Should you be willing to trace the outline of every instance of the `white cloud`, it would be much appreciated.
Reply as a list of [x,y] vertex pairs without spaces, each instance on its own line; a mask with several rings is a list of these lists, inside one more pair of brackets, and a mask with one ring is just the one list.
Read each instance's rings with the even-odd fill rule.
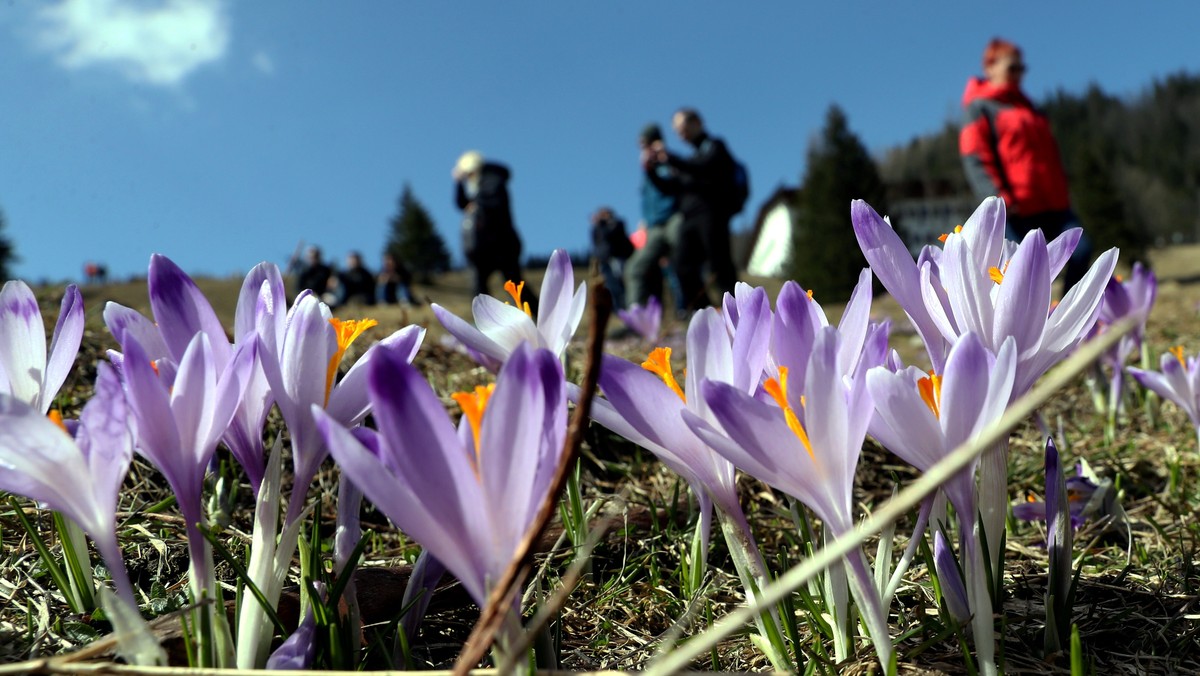
[[230,41],[229,22],[223,0],[64,0],[39,11],[40,27],[38,41],[61,66],[70,69],[101,67],[114,69],[130,81],[159,86],[176,86],[203,65],[219,60],[225,53]]
[[271,56],[265,52],[260,50],[253,55],[252,60],[252,66],[262,74],[269,76],[275,73],[275,65]]

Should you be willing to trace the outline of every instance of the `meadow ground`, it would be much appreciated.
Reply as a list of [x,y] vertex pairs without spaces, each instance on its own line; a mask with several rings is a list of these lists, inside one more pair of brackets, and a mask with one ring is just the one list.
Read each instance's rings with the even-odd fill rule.
[[[1075,536],[1081,569],[1074,616],[1086,659],[1094,673],[1200,673],[1199,526],[1200,458],[1194,429],[1175,405],[1136,400],[1108,439],[1083,380],[1054,397],[1041,416],[1066,436],[1065,462],[1081,457],[1119,487],[1133,540],[1130,549],[1124,532],[1088,524]],[[683,598],[679,585],[694,512],[685,485],[647,453],[593,426],[581,455],[585,504],[611,520],[579,587],[575,589],[551,628],[563,669],[636,669],[644,666],[667,637],[694,635],[743,599],[721,538],[715,538],[706,585],[696,599]],[[0,507],[0,662],[73,651],[107,631],[107,623],[71,614],[14,514],[15,505],[35,515],[27,500]],[[170,510],[151,510],[168,495],[164,482],[151,467],[136,460],[120,504],[120,531],[133,581],[146,594],[144,611],[153,616],[179,607],[185,587],[186,553],[181,520]],[[1011,521],[1006,556],[1001,652],[1006,673],[1069,673],[1065,659],[1044,659],[1041,635],[1046,564],[1042,526]],[[894,602],[891,619],[903,673],[966,673],[961,644],[939,615],[924,560],[919,556]],[[1200,350],[1200,248],[1180,247],[1153,255],[1160,293],[1148,326],[1149,343],[1155,356],[1180,343],[1189,354]],[[371,539],[360,574],[360,596],[369,630],[382,634],[398,609],[403,582],[417,549],[368,505],[362,516]],[[455,349],[425,303],[414,307],[346,308],[338,316],[370,316],[378,320],[377,338],[412,322],[430,330],[416,362],[451,409],[449,393],[487,382],[490,376]],[[149,313],[144,282],[83,288],[88,319],[82,352],[59,402],[69,416],[86,400],[102,350],[114,346],[101,320],[104,302],[112,300]],[[449,581],[436,596],[410,659],[416,669],[450,664],[479,613]],[[768,562],[796,561],[802,555],[785,500],[763,484],[743,477],[740,494]],[[895,482],[907,483],[916,472],[870,441],[860,461],[857,500],[863,513],[888,498]],[[1042,436],[1029,420],[1012,437],[1010,494],[1013,499],[1042,491]],[[870,648],[860,645],[856,661],[834,666],[827,642],[803,620],[796,625],[802,660],[819,673],[863,673],[871,668]],[[760,670],[769,665],[743,633],[727,640],[695,668],[728,671]],[[417,295],[469,317],[470,287],[466,275],[453,272],[415,290]],[[565,570],[570,546],[559,527],[545,540],[536,590],[552,590]],[[909,359],[918,361],[921,347],[892,298],[878,297],[872,315],[896,321],[891,343]],[[322,502],[318,517],[321,531],[332,532],[337,472],[328,462],[309,493]],[[231,326],[239,280],[197,280],[227,327]],[[243,507],[221,537],[237,552],[250,529],[251,496],[244,489],[238,499]],[[631,337],[611,339],[607,349],[640,362],[650,347]],[[391,640],[366,651],[365,667],[385,668]],[[60,289],[41,289],[44,311],[53,323]],[[684,325],[668,319],[666,340],[682,352]],[[577,380],[582,346],[575,345],[568,360],[570,376]],[[912,520],[898,526],[896,548],[904,547]],[[285,597],[281,612],[295,622],[294,599]],[[48,534],[50,521],[40,513],[34,523]],[[779,281],[748,280],[766,285],[773,298]],[[233,570],[221,564],[219,577],[232,582]],[[529,282],[536,289],[541,274],[531,271]],[[368,346],[356,342],[349,360]],[[280,424],[273,417],[268,433],[272,438]]]

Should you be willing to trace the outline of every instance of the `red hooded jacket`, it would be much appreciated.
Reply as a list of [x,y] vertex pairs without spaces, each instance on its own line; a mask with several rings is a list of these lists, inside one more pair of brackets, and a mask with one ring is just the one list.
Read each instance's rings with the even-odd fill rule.
[[968,180],[977,197],[998,195],[1004,199],[1010,212],[1023,217],[1045,212],[1062,211],[1070,208],[1068,184],[1057,146],[1047,119],[1016,86],[999,86],[978,78],[968,80],[963,97],[965,119],[960,135],[960,150]]

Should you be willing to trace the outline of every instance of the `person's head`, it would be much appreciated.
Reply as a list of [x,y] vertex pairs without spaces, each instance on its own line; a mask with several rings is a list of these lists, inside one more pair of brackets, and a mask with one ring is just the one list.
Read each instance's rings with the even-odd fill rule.
[[702,119],[698,111],[692,108],[685,107],[677,110],[672,119],[672,126],[674,130],[681,139],[690,143],[703,134],[704,128]]
[[360,253],[356,251],[350,251],[346,258],[346,267],[353,270],[362,267],[362,258]]
[[473,149],[462,154],[456,163],[452,171],[452,176],[457,180],[461,180],[476,175],[481,169],[484,163],[484,159],[481,153]]
[[320,263],[322,259],[321,251],[319,247],[313,246],[309,246],[305,252],[305,258],[308,263],[313,264]]
[[1026,68],[1021,50],[1014,44],[1000,38],[993,38],[986,47],[983,56],[983,62],[984,74],[989,82],[998,86],[1011,85],[1019,87]]
[[640,148],[647,148],[653,143],[662,141],[662,134],[661,129],[657,123],[648,123],[641,131],[638,138]]
[[597,209],[593,214],[591,220],[593,224],[599,224],[613,219],[614,214],[611,208],[605,206]]

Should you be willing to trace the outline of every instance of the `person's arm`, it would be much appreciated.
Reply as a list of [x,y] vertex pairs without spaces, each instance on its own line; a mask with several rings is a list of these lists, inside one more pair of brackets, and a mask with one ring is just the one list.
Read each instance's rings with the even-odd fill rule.
[[460,210],[466,209],[467,206],[470,202],[466,194],[464,187],[463,182],[460,180],[455,182],[455,203]]
[[977,199],[981,200],[990,196],[997,195],[1004,199],[1010,213],[1015,212],[1015,206],[997,153],[998,139],[993,124],[994,116],[989,116],[983,107],[987,102],[980,101],[971,104],[967,109],[959,141],[960,151],[967,180]]
[[666,163],[674,170],[683,186],[700,190],[705,190],[720,184],[723,172],[728,170],[731,160],[729,154],[722,141],[716,138],[708,137],[702,142],[693,156],[689,158],[668,154]]

